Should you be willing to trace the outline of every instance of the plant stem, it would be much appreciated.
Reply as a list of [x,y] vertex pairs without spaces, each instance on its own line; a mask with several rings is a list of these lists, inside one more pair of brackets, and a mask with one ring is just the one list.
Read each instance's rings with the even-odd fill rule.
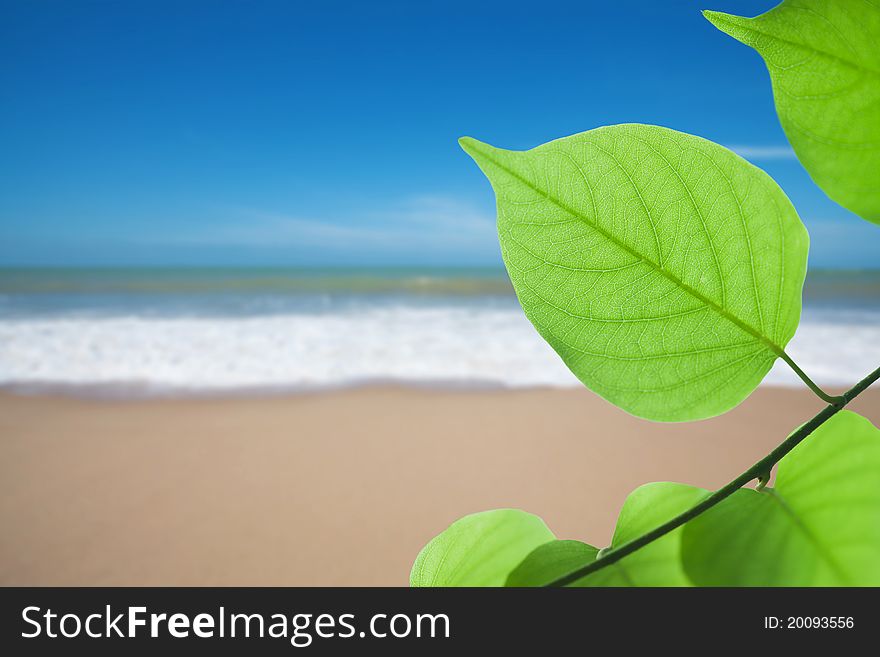
[[817,396],[828,404],[843,406],[845,404],[843,396],[833,396],[826,393],[814,382],[807,375],[791,358],[784,350],[778,354]]
[[827,406],[819,413],[793,433],[766,456],[732,481],[706,497],[696,505],[649,532],[622,545],[604,552],[600,558],[557,579],[547,585],[551,587],[565,586],[614,563],[684,524],[717,504],[754,479],[765,481],[774,465],[814,431],[880,378],[880,367]]

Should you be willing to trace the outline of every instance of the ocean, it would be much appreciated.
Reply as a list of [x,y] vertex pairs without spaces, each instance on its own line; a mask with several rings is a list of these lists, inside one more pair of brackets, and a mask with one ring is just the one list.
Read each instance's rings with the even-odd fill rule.
[[[524,317],[504,272],[495,269],[353,270],[236,269],[0,269],[0,387],[21,392],[48,391],[123,397],[216,394],[255,394],[326,389],[374,383],[485,388],[580,385]],[[807,373],[824,386],[849,386],[880,363],[880,271],[819,272],[809,274],[800,329],[787,350]],[[802,383],[780,362],[764,383],[796,387]]]

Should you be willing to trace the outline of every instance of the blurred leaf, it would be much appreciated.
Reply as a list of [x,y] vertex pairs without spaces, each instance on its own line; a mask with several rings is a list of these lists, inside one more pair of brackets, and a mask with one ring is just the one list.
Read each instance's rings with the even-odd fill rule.
[[761,492],[744,488],[685,525],[682,541],[682,558],[685,571],[696,585],[711,586],[880,586],[880,431],[867,420],[852,412],[842,411],[825,423],[780,462],[775,487]]
[[[617,562],[579,580],[571,586],[580,587],[619,586],[686,586],[691,585],[680,565],[680,545],[681,527],[669,533]],[[619,516],[611,547],[618,547],[650,531],[696,504],[708,491],[681,484],[664,482],[643,485],[631,493],[626,500]],[[507,582],[507,586],[544,586],[565,574],[596,559],[599,552],[591,546],[575,541],[555,541],[536,548],[511,574]]]
[[508,575],[534,548],[556,538],[539,517],[519,510],[503,509],[482,512],[466,516],[456,521],[448,528],[429,542],[418,555],[411,571],[410,584],[414,587],[482,587],[503,586]]
[[579,379],[597,393],[632,414],[655,420],[680,421],[709,417],[730,410],[754,390],[793,335],[799,320],[809,238],[790,201],[770,177],[727,149],[700,138],[656,126],[620,125],[596,129],[521,152],[501,150],[466,137],[459,141],[490,179],[497,197],[499,238],[505,263],[526,315]]
[[814,180],[832,199],[866,219],[880,223],[880,5],[866,0],[786,0],[769,12],[752,19],[708,11],[704,14],[717,28],[756,50],[764,59],[770,73],[778,116],[796,154]]

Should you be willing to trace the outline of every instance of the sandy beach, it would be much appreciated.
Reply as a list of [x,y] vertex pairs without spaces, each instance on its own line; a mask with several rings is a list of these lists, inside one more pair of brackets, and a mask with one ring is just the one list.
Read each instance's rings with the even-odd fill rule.
[[[806,391],[764,388],[727,416],[688,425],[657,425],[632,418],[585,390],[449,391],[381,387],[285,397],[119,401],[0,395],[0,585],[406,585],[412,560],[425,542],[462,514],[498,507],[519,507],[543,516],[558,536],[606,545],[618,510],[627,492],[645,481],[676,480],[706,487],[718,486],[745,469],[823,405]],[[880,424],[880,390],[869,390],[851,407]]]

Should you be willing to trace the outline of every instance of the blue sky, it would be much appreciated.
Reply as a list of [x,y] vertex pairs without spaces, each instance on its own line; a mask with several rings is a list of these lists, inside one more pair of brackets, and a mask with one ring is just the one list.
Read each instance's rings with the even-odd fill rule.
[[756,16],[774,3],[712,0],[668,2],[354,2],[108,2],[3,0],[0,34],[0,265],[494,265],[500,262],[494,231],[494,203],[489,185],[456,144],[464,133],[506,148],[523,148],[602,125],[626,122],[656,123],[699,135],[735,148],[768,171],[788,193],[813,235],[813,266],[876,267],[880,230],[837,206],[815,187],[791,153],[774,112],[767,73],[758,55],[712,28],[698,12],[703,7]]

